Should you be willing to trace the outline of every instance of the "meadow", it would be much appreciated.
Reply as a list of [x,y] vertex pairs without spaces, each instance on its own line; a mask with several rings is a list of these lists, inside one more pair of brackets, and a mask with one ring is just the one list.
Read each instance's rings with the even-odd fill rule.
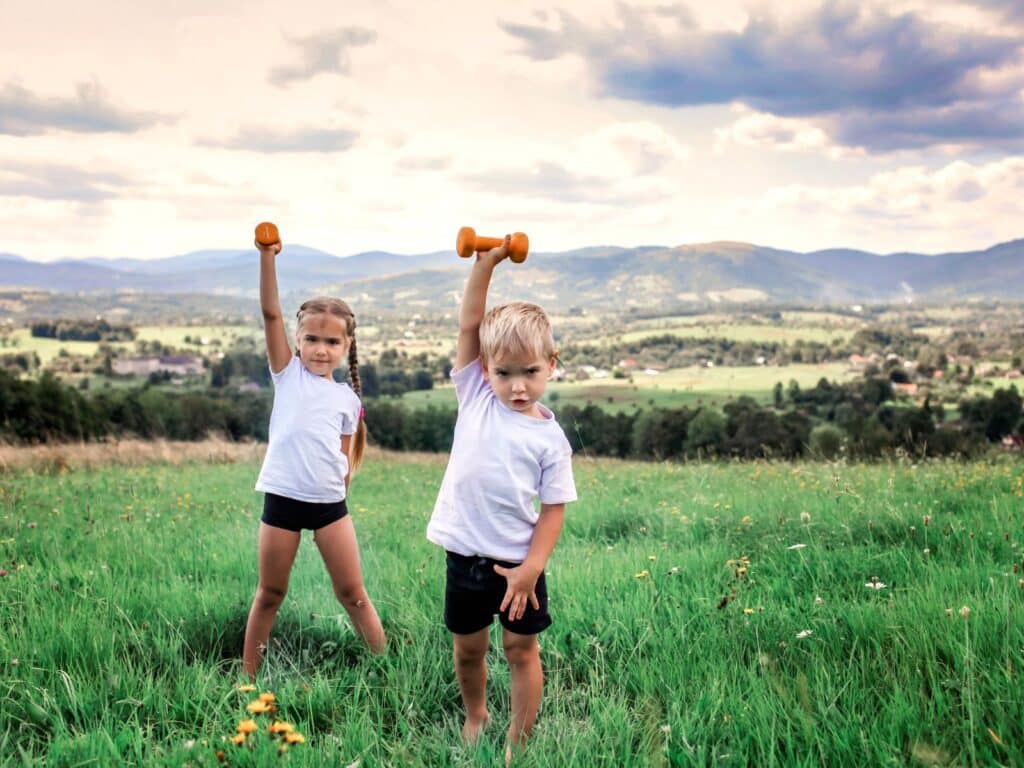
[[[705,404],[720,406],[737,397],[748,396],[763,404],[771,402],[775,385],[780,382],[784,387],[795,380],[801,388],[813,388],[822,377],[833,382],[846,382],[861,376],[845,363],[822,363],[818,364],[793,364],[785,366],[733,366],[710,368],[699,366],[665,370],[653,376],[636,370],[631,379],[610,377],[580,381],[562,381],[549,384],[544,396],[548,405],[597,405],[611,411],[631,412],[652,407],[668,408],[695,407]],[[400,398],[401,402],[412,407],[438,406],[455,407],[454,387],[440,386],[430,390],[405,392]]]
[[[893,464],[642,464],[592,460],[581,454],[575,462],[579,492],[548,570],[554,625],[540,638],[548,683],[534,738],[518,766],[1024,765],[1024,590],[1023,466],[1020,462]],[[460,704],[450,662],[450,640],[441,623],[443,555],[422,535],[443,470],[444,457],[373,453],[354,483],[349,501],[360,538],[366,580],[391,640],[387,656],[371,658],[355,639],[308,537],[303,542],[256,691],[239,690],[242,633],[255,582],[257,460],[76,467],[66,462],[7,470],[0,485],[0,759],[4,764],[219,766],[218,750],[229,765],[452,766],[501,764],[509,678],[500,649],[490,657],[491,726],[475,749],[459,745]],[[279,757],[267,715],[251,715],[246,707],[261,691],[275,693],[277,713],[305,737]],[[240,721],[253,718],[260,728],[241,747],[231,743]]]

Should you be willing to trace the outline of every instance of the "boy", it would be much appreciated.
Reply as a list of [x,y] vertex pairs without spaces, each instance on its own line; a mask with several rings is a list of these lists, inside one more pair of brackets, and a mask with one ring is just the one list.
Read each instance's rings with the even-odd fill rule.
[[[523,745],[533,727],[542,697],[543,675],[536,635],[550,625],[544,568],[561,532],[565,504],[576,500],[569,443],[550,411],[539,403],[557,361],[549,319],[538,305],[518,302],[495,307],[485,317],[486,295],[494,268],[508,255],[509,237],[499,247],[476,255],[460,308],[456,364],[452,372],[459,408],[451,455],[427,532],[428,539],[447,550],[447,572],[444,619],[453,636],[455,669],[466,714],[461,736],[472,744],[488,721],[486,701],[486,655],[493,616],[497,612],[503,628],[503,646],[511,671],[511,714],[506,761]],[[539,496],[540,512],[534,507]]]

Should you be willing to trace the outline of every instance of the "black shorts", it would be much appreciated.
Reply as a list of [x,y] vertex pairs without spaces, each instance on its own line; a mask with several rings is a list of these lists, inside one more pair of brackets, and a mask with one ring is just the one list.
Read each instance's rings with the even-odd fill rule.
[[344,518],[348,513],[345,500],[326,503],[317,503],[298,500],[270,493],[265,493],[262,522],[270,526],[298,532],[304,529],[316,530]]
[[456,634],[471,634],[491,625],[496,612],[503,627],[514,633],[524,635],[536,635],[551,625],[552,620],[548,612],[548,598],[544,573],[538,579],[535,589],[540,609],[536,610],[528,600],[524,615],[519,620],[510,620],[507,608],[504,613],[499,613],[499,608],[507,589],[507,580],[493,570],[495,564],[508,568],[515,568],[518,564],[481,557],[466,556],[447,551],[447,574],[444,611],[444,622],[449,631]]

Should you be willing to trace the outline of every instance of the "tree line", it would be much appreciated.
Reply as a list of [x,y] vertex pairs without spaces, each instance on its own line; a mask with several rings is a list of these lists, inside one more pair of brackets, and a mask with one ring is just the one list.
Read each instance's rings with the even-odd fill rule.
[[[1022,398],[1014,387],[960,400],[955,418],[948,418],[944,407],[897,401],[888,378],[868,378],[840,385],[823,379],[813,388],[802,389],[794,382],[776,386],[771,405],[743,396],[719,408],[708,406],[646,409],[632,413],[612,413],[594,405],[563,405],[555,411],[575,451],[582,454],[633,459],[678,460],[700,458],[878,458],[902,452],[917,456],[977,456],[997,441],[1022,429]],[[244,391],[228,388],[178,392],[147,384],[138,387],[83,393],[45,372],[38,380],[22,379],[0,369],[0,440],[23,444],[57,441],[91,441],[130,436],[195,441],[215,433],[232,439],[266,441],[272,390]],[[364,405],[371,441],[388,450],[443,451],[450,449],[456,410],[447,407],[407,408],[400,401],[367,397]]]

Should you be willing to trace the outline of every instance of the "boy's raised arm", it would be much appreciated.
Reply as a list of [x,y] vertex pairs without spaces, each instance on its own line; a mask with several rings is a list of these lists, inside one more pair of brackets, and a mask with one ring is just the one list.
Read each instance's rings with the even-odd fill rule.
[[280,303],[276,275],[276,255],[281,251],[281,243],[276,243],[269,246],[256,242],[260,255],[260,300],[265,332],[269,364],[272,372],[277,373],[283,370],[290,361],[292,354],[284,324]]
[[502,245],[485,252],[477,253],[464,291],[459,314],[459,332],[455,365],[455,370],[460,370],[479,357],[480,350],[479,329],[485,313],[487,293],[494,267],[508,256],[510,238],[507,234]]

